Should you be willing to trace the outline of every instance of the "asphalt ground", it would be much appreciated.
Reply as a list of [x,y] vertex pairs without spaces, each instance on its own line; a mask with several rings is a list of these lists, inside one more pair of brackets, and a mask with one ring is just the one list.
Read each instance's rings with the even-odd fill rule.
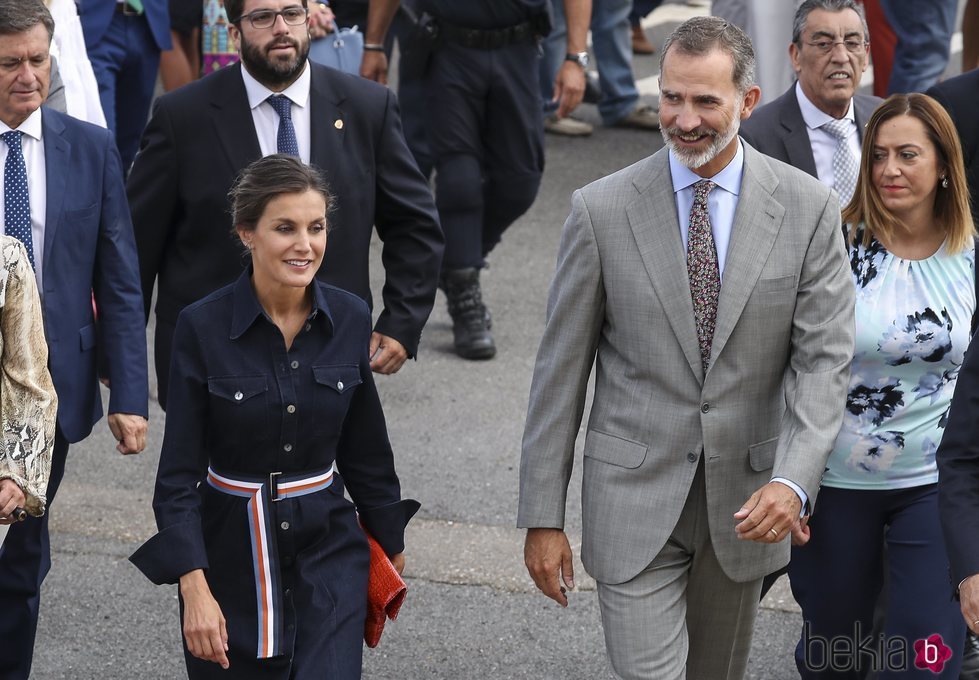
[[[520,443],[532,370],[543,325],[547,288],[553,271],[558,240],[574,189],[640,159],[663,146],[659,133],[599,128],[590,139],[547,138],[547,168],[536,204],[508,231],[483,277],[484,298],[492,311],[499,355],[491,361],[474,363],[459,359],[452,353],[450,324],[441,293],[424,335],[418,361],[407,364],[397,376],[378,378],[405,495],[420,500],[423,507],[407,533],[408,599],[398,620],[388,625],[379,648],[365,651],[365,679],[441,679],[526,678],[578,680],[609,677],[594,585],[580,567],[570,607],[564,611],[538,593],[522,567],[522,532],[514,528]],[[44,586],[33,679],[115,679],[184,677],[175,587],[153,587],[126,559],[155,529],[150,505],[165,416],[153,403],[146,453],[121,459],[103,421],[88,440],[71,448],[65,479],[51,512],[53,568]],[[752,680],[783,680],[796,676],[792,654],[802,623],[783,579],[764,602],[757,621],[748,674]],[[647,20],[650,38],[659,46],[680,17],[706,9],[673,2]],[[580,476],[572,479],[567,528],[574,539],[580,531]],[[636,58],[636,77],[648,83],[655,74],[658,56]],[[374,244],[373,267],[375,290],[380,290],[379,244]],[[598,124],[597,111],[587,104],[580,109],[580,117]]]

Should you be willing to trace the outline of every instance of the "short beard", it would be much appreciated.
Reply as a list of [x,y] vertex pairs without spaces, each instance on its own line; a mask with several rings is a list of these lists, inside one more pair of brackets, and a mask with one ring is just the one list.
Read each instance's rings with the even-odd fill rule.
[[[309,51],[309,39],[302,41],[295,40],[290,37],[266,45],[266,54],[258,46],[248,43],[242,33],[240,40],[240,57],[249,74],[262,84],[272,89],[285,87],[294,82],[305,66]],[[284,62],[274,61],[269,58],[267,52],[274,46],[287,43],[296,48],[297,55],[294,62]]]
[[674,143],[672,137],[684,134],[678,127],[661,127],[661,134],[666,144],[678,161],[691,170],[695,170],[709,163],[717,157],[722,150],[726,148],[737,135],[740,127],[740,112],[738,111],[735,118],[727,130],[722,133],[705,128],[692,131],[701,134],[707,134],[713,137],[707,148],[699,152],[685,149]]

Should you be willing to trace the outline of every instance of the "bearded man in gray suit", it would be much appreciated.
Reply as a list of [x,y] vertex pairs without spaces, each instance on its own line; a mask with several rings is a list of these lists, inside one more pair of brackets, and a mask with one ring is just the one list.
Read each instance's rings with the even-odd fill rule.
[[751,43],[741,30],[716,17],[698,17],[680,25],[665,45],[661,57],[661,116],[667,149],[575,192],[550,293],[546,326],[535,370],[521,460],[518,526],[528,528],[524,559],[539,589],[565,607],[565,587],[573,587],[571,548],[563,529],[568,482],[591,369],[596,368],[594,400],[584,445],[582,561],[596,579],[609,659],[616,677],[663,680],[743,678],[762,577],[789,561],[789,537],[805,542],[806,523],[831,446],[840,427],[853,343],[853,287],[839,227],[839,205],[835,194],[811,176],[757,152],[737,137],[740,119],[748,117],[758,100]]

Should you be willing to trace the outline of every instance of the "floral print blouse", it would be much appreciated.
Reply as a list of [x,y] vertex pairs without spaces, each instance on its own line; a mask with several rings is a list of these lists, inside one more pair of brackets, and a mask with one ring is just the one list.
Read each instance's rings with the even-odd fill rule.
[[829,459],[822,484],[831,487],[855,489],[896,489],[936,483],[938,478],[935,455],[943,433],[958,373],[970,338],[971,320],[976,306],[975,283],[975,254],[973,246],[957,254],[949,254],[944,243],[934,255],[922,260],[907,260],[894,256],[874,239],[869,246],[862,245],[862,227],[858,227],[853,244],[848,249],[856,293],[856,344],[842,428]]
[[0,235],[0,421],[2,425],[2,446],[0,450],[0,479],[11,479],[21,487],[26,497],[25,510],[36,517],[43,514],[46,502],[46,490],[54,442],[57,399],[47,366],[48,352],[43,330],[42,312],[34,275],[23,244],[11,237]]

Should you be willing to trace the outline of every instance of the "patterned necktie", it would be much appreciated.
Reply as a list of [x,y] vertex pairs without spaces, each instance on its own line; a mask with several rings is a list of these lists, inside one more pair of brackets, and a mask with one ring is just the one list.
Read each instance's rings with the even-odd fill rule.
[[845,207],[850,201],[855,190],[859,171],[858,161],[853,155],[847,140],[851,130],[851,124],[849,119],[834,119],[820,126],[837,140],[837,145],[833,158],[832,164],[834,176],[834,186],[840,198],[841,206]]
[[291,109],[292,103],[290,99],[282,95],[271,95],[267,100],[275,110],[279,118],[279,123],[277,137],[277,153],[299,156],[298,144],[294,127],[291,117]]
[[708,195],[716,185],[708,180],[702,180],[694,184],[694,199],[689,218],[687,256],[688,275],[694,310],[696,327],[704,372],[708,369],[717,312],[720,287],[720,279],[717,253],[712,233],[707,200]]
[[22,132],[14,130],[3,133],[0,137],[9,146],[4,168],[4,211],[5,233],[20,240],[24,245],[33,268],[34,264],[33,242],[26,168],[21,142]]

